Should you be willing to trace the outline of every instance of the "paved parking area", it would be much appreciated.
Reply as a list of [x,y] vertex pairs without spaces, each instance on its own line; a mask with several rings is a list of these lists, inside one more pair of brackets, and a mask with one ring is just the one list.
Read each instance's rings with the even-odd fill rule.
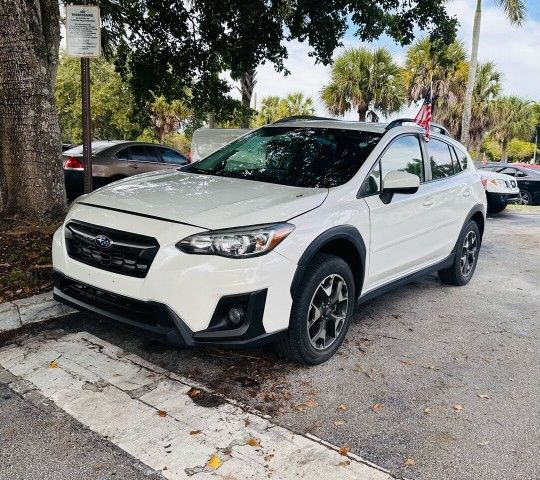
[[475,277],[468,286],[460,288],[444,286],[433,276],[378,298],[360,307],[345,344],[337,356],[322,366],[305,368],[281,361],[271,350],[240,352],[213,350],[196,351],[171,349],[110,326],[87,315],[76,314],[3,342],[7,344],[57,331],[56,335],[87,332],[172,372],[201,383],[227,396],[270,415],[276,423],[302,433],[312,433],[333,444],[343,447],[389,470],[394,476],[415,479],[540,479],[540,374],[540,215],[527,215],[505,212],[487,222],[484,244]]

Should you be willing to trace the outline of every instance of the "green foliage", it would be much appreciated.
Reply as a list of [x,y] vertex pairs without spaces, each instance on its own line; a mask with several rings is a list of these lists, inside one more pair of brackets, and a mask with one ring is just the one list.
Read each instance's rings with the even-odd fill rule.
[[[115,70],[113,64],[102,57],[91,61],[91,101],[92,137],[98,139],[134,139],[140,131],[139,125],[133,121],[134,100],[128,85]],[[61,53],[57,76],[55,95],[57,108],[63,141],[71,143],[80,143],[82,140],[80,72],[80,60]]]
[[261,104],[261,108],[258,114],[252,122],[252,126],[257,127],[274,122],[284,117],[296,115],[314,115],[313,98],[305,96],[300,92],[293,92],[282,98],[275,96],[271,96],[263,98]]
[[[186,86],[192,91],[191,106],[198,112],[215,112],[219,121],[237,107],[229,95],[230,87],[218,74],[229,69],[233,79],[239,79],[265,62],[273,63],[277,71],[286,71],[283,61],[287,57],[286,40],[307,41],[311,48],[310,55],[323,64],[328,64],[336,47],[340,46],[343,37],[350,23],[354,26],[356,35],[362,41],[374,40],[384,34],[404,45],[413,40],[414,28],[420,27],[447,41],[453,39],[457,21],[447,15],[444,0],[424,0],[420,2],[405,0],[330,0],[323,3],[310,1],[256,0],[193,0],[189,2],[156,2],[152,0],[123,0],[116,16],[113,7],[109,9],[108,23],[114,31],[119,32],[117,24],[123,24],[125,33],[117,37],[118,66],[125,76],[131,72],[131,84],[138,103],[143,104],[155,97],[184,100]],[[107,0],[109,7],[118,3]]]
[[[509,141],[506,153],[508,161],[520,162],[526,160],[528,160],[534,155],[535,143],[525,141],[520,139],[515,138]],[[486,154],[490,161],[501,161],[503,154],[500,144],[495,140],[488,137],[482,144],[481,152]]]
[[390,52],[384,48],[379,48],[372,51],[365,48],[359,48],[346,51],[336,59],[332,68],[330,83],[322,88],[321,96],[331,114],[336,116],[343,115],[352,109],[358,112],[360,122],[365,120],[368,113],[374,121],[378,121],[378,112],[386,115],[400,110],[406,99],[403,87],[400,67],[395,63]]

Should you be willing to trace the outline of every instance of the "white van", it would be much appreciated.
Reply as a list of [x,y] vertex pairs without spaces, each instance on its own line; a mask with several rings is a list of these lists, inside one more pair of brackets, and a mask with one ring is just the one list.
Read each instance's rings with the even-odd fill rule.
[[209,155],[225,145],[233,141],[239,137],[251,131],[251,129],[242,129],[198,128],[193,134],[190,155],[191,162],[196,162]]

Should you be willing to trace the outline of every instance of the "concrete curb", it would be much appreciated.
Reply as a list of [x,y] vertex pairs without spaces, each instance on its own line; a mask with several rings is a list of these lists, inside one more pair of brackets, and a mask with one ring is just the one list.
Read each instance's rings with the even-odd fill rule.
[[75,311],[71,308],[57,302],[53,298],[52,291],[22,299],[9,302],[0,303],[0,333],[2,333],[20,328],[26,325],[40,322],[66,315]]

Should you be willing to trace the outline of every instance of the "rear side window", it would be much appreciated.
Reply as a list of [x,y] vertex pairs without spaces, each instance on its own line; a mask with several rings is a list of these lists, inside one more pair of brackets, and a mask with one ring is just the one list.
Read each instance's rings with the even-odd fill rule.
[[450,147],[445,143],[435,139],[431,139],[427,144],[427,149],[432,173],[432,177],[434,180],[448,177],[454,175],[454,164],[450,150]]
[[452,153],[452,158],[454,166],[454,172],[455,174],[461,172],[462,170],[461,162],[459,160],[456,150],[452,147],[450,147],[451,155]]
[[130,161],[153,162],[157,162],[159,161],[154,147],[141,145],[143,146],[136,145],[138,146],[129,146],[130,154]]
[[163,147],[158,147],[164,162],[170,164],[186,165],[188,162],[187,158],[175,151],[171,149]]

